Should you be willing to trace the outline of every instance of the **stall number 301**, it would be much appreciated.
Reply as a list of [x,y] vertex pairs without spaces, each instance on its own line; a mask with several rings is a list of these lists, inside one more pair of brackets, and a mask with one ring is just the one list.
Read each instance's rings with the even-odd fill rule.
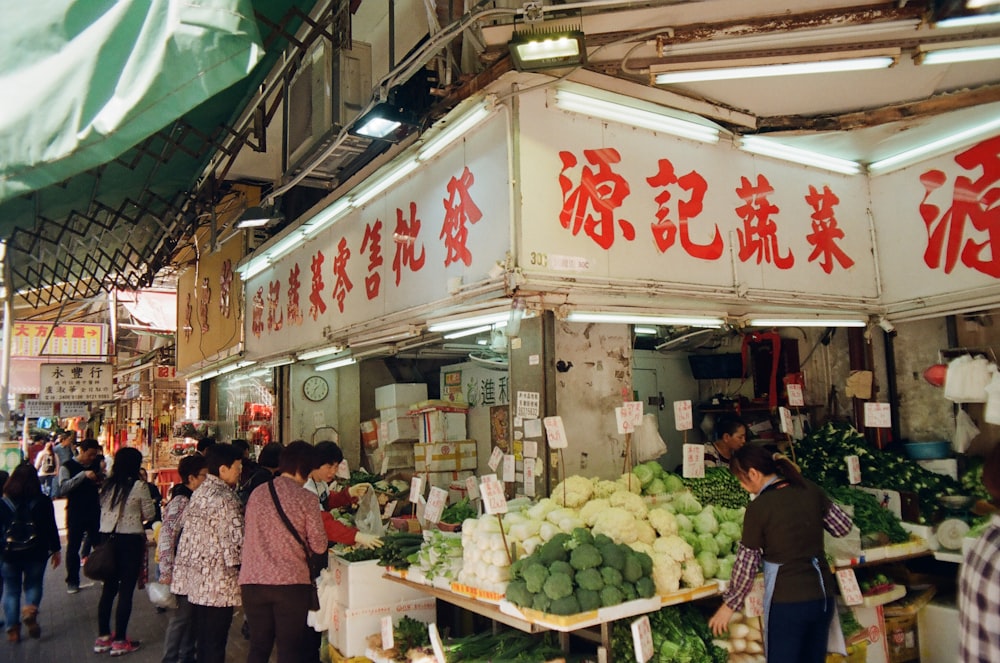
[[535,266],[546,267],[548,266],[548,258],[547,254],[538,252],[530,252],[530,264]]

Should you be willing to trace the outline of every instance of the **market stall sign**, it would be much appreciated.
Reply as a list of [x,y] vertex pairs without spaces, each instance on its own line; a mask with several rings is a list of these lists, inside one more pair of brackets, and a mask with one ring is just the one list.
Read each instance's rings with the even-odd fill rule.
[[51,401],[88,401],[109,400],[113,398],[113,370],[110,363],[51,363],[40,365],[40,400]]
[[35,399],[28,399],[24,401],[24,415],[26,419],[35,419],[54,416],[54,402]]
[[47,356],[104,356],[107,344],[107,325],[102,323],[60,323],[28,321],[16,321],[13,326],[11,358],[20,358]]

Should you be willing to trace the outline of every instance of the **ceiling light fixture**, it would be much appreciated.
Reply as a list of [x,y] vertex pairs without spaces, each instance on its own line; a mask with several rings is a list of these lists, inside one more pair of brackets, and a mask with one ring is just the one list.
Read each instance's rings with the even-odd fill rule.
[[388,101],[381,101],[360,117],[350,126],[349,133],[362,137],[390,142],[398,142],[413,130],[419,128],[420,120],[417,115],[398,104]]
[[296,361],[294,355],[289,355],[276,358],[263,363],[262,364],[263,368],[270,369],[292,364]]
[[870,70],[888,68],[895,63],[900,54],[900,48],[891,48],[837,53],[792,54],[696,62],[685,62],[650,65],[650,75],[658,85],[750,78]]
[[772,317],[751,318],[746,322],[747,326],[758,327],[867,327],[867,319],[853,318],[825,318],[818,316],[816,317],[800,317],[790,318]]
[[515,31],[507,44],[515,67],[519,71],[535,71],[554,68],[585,65],[587,53],[584,33],[580,30],[553,30],[536,29],[520,32]]
[[254,206],[248,208],[242,213],[237,222],[236,228],[241,229],[260,227],[265,226],[282,218],[273,209],[269,210],[260,206]]
[[555,105],[564,110],[672,135],[708,143],[718,143],[720,131],[716,128],[677,118],[642,108],[625,102],[628,97],[620,96],[621,102],[582,94],[565,89],[558,89],[555,93]]
[[344,346],[340,345],[331,345],[299,353],[296,358],[299,360],[307,360],[320,358],[339,353],[344,351]]
[[314,368],[316,372],[334,369],[354,364],[357,362],[356,358],[352,356],[340,358],[326,363],[316,365]]
[[656,335],[658,330],[654,327],[640,326],[636,325],[633,330],[636,335]]
[[428,139],[420,148],[417,155],[417,160],[426,161],[432,158],[449,146],[491,115],[491,109],[481,102],[475,104],[470,111],[452,120],[447,119],[439,123],[440,131]]
[[739,139],[739,149],[756,154],[773,157],[794,163],[808,165],[838,173],[850,175],[859,174],[862,170],[862,166],[857,162],[785,145],[772,140],[755,136],[747,136]]
[[931,65],[978,61],[1000,58],[1000,44],[994,43],[974,46],[929,49],[923,46],[919,47],[918,52],[914,59],[918,65]]
[[361,189],[356,195],[352,196],[351,201],[354,207],[361,207],[415,170],[420,164],[415,158],[410,157],[378,174],[370,184]]
[[421,327],[417,325],[407,325],[406,327],[387,330],[380,333],[363,334],[353,337],[348,338],[348,346],[352,348],[368,347],[376,345],[380,345],[409,339],[421,335]]
[[460,338],[485,332],[492,330],[492,325],[483,325],[479,326],[460,330],[444,334],[443,338],[448,340],[453,339]]
[[868,165],[868,171],[873,174],[880,174],[896,170],[929,158],[945,153],[950,150],[970,144],[1000,129],[1000,118],[993,120],[946,137],[874,162]]
[[567,321],[572,322],[595,323],[613,323],[640,325],[691,326],[717,328],[722,327],[725,321],[722,317],[702,316],[689,316],[659,315],[574,311],[567,316]]
[[447,332],[474,327],[489,325],[495,325],[506,324],[509,318],[509,312],[499,312],[470,317],[435,321],[428,321],[428,331],[433,332]]
[[933,23],[933,27],[938,29],[957,28],[961,28],[1000,23],[1000,12],[994,13],[971,14],[944,18]]

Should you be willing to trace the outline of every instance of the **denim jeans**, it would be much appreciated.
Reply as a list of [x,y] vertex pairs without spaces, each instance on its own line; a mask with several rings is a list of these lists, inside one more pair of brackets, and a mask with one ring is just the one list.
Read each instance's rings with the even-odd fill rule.
[[24,605],[38,606],[42,598],[43,582],[47,559],[36,559],[21,560],[7,559],[0,567],[4,587],[3,596],[3,608],[7,627],[12,627],[20,623],[21,595],[23,590],[25,600]]
[[164,639],[164,651],[161,663],[194,663],[196,654],[196,642],[194,624],[191,617],[192,613],[192,607],[186,596],[176,595],[177,607],[168,623]]

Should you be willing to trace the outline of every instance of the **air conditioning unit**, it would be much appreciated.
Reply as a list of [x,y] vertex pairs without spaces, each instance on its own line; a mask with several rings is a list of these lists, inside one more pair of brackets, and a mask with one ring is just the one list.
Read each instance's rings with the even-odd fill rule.
[[284,115],[285,173],[295,170],[332,141],[343,127],[354,120],[370,99],[372,86],[372,67],[371,44],[354,41],[350,50],[335,47],[328,40],[320,38],[305,54],[301,64],[287,85],[284,103]]

